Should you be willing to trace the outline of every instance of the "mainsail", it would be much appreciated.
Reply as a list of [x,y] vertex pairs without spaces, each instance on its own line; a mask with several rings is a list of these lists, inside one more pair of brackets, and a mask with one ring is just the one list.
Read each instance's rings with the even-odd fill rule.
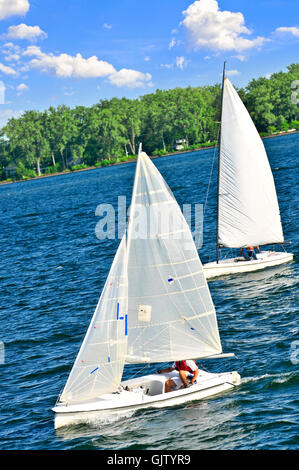
[[127,280],[126,257],[126,240],[124,235],[117,251],[100,298],[87,332],[60,399],[69,403],[82,402],[106,393],[114,392],[119,386],[123,372],[125,356],[127,348]]
[[273,177],[264,146],[249,114],[229,79],[225,78],[223,85],[223,97],[219,165],[218,226],[218,245],[232,248],[248,246],[254,246],[275,243],[280,243],[284,241],[276,192]]
[[219,335],[215,310],[192,235],[189,227],[175,199],[160,173],[147,155],[139,151],[128,229],[128,353],[126,361],[136,363],[168,361],[191,358],[205,357],[215,354],[220,354],[222,350]]

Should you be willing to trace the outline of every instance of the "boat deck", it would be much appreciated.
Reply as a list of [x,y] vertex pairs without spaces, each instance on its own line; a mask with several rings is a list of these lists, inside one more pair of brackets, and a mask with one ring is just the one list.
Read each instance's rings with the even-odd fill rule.
[[221,260],[217,263],[216,261],[204,264],[203,267],[204,273],[207,279],[213,277],[224,275],[242,273],[258,270],[292,261],[293,257],[293,253],[270,251],[265,251],[257,254],[257,260],[251,260],[247,261],[244,257],[226,258]]

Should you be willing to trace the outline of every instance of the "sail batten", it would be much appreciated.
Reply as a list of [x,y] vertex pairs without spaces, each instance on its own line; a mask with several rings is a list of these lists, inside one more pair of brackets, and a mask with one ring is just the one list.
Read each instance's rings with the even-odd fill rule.
[[279,209],[273,176],[271,170],[263,143],[248,112],[228,78],[223,82],[223,100],[221,126],[221,140],[219,160],[218,225],[218,242],[219,246],[234,248],[248,246],[263,245],[273,243],[279,243],[284,242]]

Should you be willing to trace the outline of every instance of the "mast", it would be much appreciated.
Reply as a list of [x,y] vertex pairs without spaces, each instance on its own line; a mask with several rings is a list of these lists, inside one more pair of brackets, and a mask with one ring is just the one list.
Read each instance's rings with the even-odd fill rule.
[[140,155],[142,151],[142,143],[139,144],[136,166],[134,181],[130,208],[128,221],[127,228],[127,258],[128,256],[131,242],[132,222],[132,221],[134,217],[135,204],[136,194],[138,179],[140,171]]
[[221,124],[222,120],[223,98],[224,82],[225,76],[225,69],[226,61],[224,61],[223,69],[222,84],[221,101],[220,122],[219,132],[218,143],[218,168],[217,189],[217,220],[216,241],[216,257],[217,263],[218,265],[219,257],[219,241],[218,243],[219,237],[219,191],[220,169],[220,165],[221,143]]

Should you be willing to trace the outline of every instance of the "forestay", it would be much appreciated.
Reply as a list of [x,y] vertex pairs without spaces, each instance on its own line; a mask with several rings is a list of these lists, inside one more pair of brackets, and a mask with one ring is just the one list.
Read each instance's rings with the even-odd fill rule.
[[222,352],[215,311],[199,257],[188,225],[173,195],[156,167],[144,152],[139,152],[128,229],[128,353],[126,361],[136,363],[169,361],[183,359],[205,357]]
[[218,225],[218,244],[227,247],[237,247],[261,245],[271,243],[278,243],[284,241],[276,192],[273,177],[263,143],[253,123],[249,114],[230,81],[226,77],[223,87],[223,101],[221,125],[221,135],[219,165],[219,186]]
[[114,392],[119,386],[122,376],[127,345],[127,280],[126,257],[126,240],[124,236],[120,244],[112,265],[99,301],[82,345],[60,399],[69,403],[83,402],[103,394]]

